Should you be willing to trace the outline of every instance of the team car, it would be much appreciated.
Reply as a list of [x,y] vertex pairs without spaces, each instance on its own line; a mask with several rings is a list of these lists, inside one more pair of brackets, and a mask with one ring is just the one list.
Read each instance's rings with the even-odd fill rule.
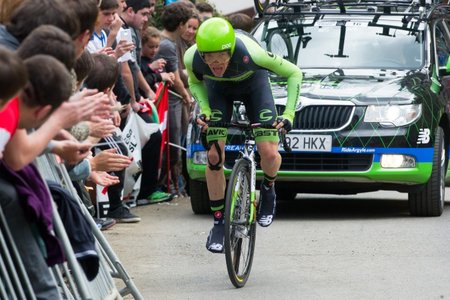
[[[297,107],[292,130],[287,139],[293,152],[286,152],[280,147],[283,161],[276,182],[277,198],[283,200],[293,199],[299,193],[353,194],[381,190],[390,190],[408,193],[410,213],[417,216],[438,216],[442,214],[445,196],[445,179],[449,159],[450,121],[450,5],[425,1],[306,1],[292,2],[284,0],[257,4],[260,15],[251,36],[268,51],[285,58],[298,65],[304,74],[299,103]],[[195,213],[209,213],[208,194],[205,179],[206,153],[201,143],[199,127],[193,121],[188,130],[186,158],[192,208]],[[237,131],[229,130],[224,164],[225,174],[229,175],[243,143],[242,137]],[[270,79],[278,113],[282,114],[287,97],[286,82],[273,75]],[[236,99],[230,99],[234,104],[233,122],[248,122],[243,105]],[[258,178],[262,179],[262,172],[258,171]]]

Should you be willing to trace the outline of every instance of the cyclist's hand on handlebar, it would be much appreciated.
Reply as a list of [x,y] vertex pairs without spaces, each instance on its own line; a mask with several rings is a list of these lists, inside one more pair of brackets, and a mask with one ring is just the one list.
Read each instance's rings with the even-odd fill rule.
[[290,120],[285,118],[281,116],[278,116],[273,126],[277,129],[279,129],[284,128],[282,129],[286,132],[288,132],[292,130],[292,125]]
[[208,126],[207,123],[209,121],[209,117],[204,114],[201,114],[197,116],[196,119],[197,124],[203,128],[205,130],[206,130]]

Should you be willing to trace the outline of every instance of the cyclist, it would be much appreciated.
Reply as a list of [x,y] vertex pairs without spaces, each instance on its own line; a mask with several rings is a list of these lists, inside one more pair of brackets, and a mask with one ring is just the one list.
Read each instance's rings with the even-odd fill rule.
[[[255,129],[255,138],[261,159],[260,165],[264,173],[264,178],[261,184],[257,212],[257,222],[265,228],[271,224],[275,214],[276,200],[274,182],[281,163],[281,157],[278,151],[278,129],[282,127],[287,131],[291,129],[297,103],[299,97],[302,74],[300,69],[290,62],[265,50],[246,33],[234,29],[226,19],[214,17],[203,22],[197,31],[196,42],[185,54],[184,60],[189,77],[189,88],[200,107],[200,114],[196,121],[200,125],[205,126],[208,145],[206,178],[211,207],[214,217],[214,225],[209,234],[206,245],[207,249],[212,252],[223,253],[224,235],[224,198],[226,182],[223,169],[224,155],[224,146],[227,135],[227,128],[208,127],[205,121],[218,122],[230,122],[234,100],[242,100],[251,123],[272,124],[273,129]],[[287,79],[288,97],[285,112],[278,118],[269,81],[268,70]]]

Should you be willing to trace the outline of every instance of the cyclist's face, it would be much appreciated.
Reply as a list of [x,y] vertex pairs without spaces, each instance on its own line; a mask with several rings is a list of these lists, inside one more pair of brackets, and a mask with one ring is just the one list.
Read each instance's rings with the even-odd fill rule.
[[230,53],[227,51],[220,51],[222,52],[206,53],[203,56],[205,62],[209,67],[214,75],[214,76],[218,77],[222,77],[224,74],[228,65],[230,58]]

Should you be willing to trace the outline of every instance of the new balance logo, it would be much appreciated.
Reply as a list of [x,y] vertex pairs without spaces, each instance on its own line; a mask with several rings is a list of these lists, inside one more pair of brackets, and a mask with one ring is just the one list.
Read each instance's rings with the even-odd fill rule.
[[419,130],[419,134],[417,140],[417,144],[428,144],[430,141],[430,129],[427,128],[423,129],[423,128]]

